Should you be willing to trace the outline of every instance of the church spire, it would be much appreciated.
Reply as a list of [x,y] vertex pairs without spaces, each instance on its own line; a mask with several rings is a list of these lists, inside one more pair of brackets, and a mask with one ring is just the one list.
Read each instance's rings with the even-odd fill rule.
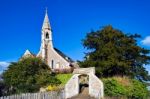
[[50,22],[49,21],[47,8],[46,7],[46,11],[44,20],[42,28],[42,30],[45,29],[51,29]]

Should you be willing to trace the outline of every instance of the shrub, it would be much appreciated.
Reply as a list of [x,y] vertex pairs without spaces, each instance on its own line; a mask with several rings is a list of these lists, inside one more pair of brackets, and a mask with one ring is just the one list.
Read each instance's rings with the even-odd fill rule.
[[42,75],[38,75],[36,76],[37,82],[35,83],[42,86],[53,85],[57,85],[61,84],[61,81],[56,78],[56,77],[52,75],[47,72],[44,72],[44,71],[40,74]]
[[19,61],[15,63],[11,63],[8,68],[3,74],[3,78],[6,85],[10,87],[11,91],[10,90],[10,94],[22,93],[31,92],[38,92],[41,87],[46,86],[50,84],[52,85],[56,84],[60,84],[61,82],[57,79],[51,75],[51,71],[49,67],[40,59],[38,58],[34,58],[30,57],[28,58],[24,58]]
[[46,89],[46,91],[52,91],[59,90],[59,87],[55,85],[49,85]]
[[126,95],[126,91],[127,92],[125,88],[123,87],[125,86],[123,86],[119,83],[113,78],[112,79],[110,78],[106,79],[103,79],[104,85],[104,91],[107,96],[122,96]]
[[150,89],[148,92],[148,96],[150,99]]
[[106,96],[110,96],[125,97],[131,99],[146,99],[148,95],[148,91],[147,90],[146,85],[145,85],[141,82],[137,80],[133,79],[130,79],[126,77],[114,77],[110,78],[103,78],[102,80],[104,84],[104,91]]
[[132,80],[132,85],[130,89],[130,91],[129,98],[136,99],[147,99],[148,93],[148,89],[147,91],[146,85],[141,82],[137,80]]

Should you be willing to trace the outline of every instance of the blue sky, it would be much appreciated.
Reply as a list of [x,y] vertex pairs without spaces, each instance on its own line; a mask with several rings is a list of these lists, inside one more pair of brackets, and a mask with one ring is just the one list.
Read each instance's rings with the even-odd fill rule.
[[[84,56],[85,49],[83,48],[81,40],[85,37],[86,33],[92,30],[96,30],[103,26],[110,24],[126,33],[138,33],[142,35],[142,38],[138,40],[138,44],[143,47],[150,49],[150,31],[149,27],[150,21],[150,0],[1,0],[0,3],[0,71],[7,67],[7,62],[17,61],[27,48],[28,49],[35,54],[39,51],[41,38],[41,29],[45,13],[45,9],[47,6],[48,10],[49,17],[53,31],[53,40],[54,46],[75,60],[82,60]],[[145,67],[150,71],[150,65]]]

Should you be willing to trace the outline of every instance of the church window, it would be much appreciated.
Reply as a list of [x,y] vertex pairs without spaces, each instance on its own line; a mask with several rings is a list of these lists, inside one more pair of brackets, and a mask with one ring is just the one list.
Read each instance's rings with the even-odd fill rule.
[[54,67],[54,61],[52,59],[51,64],[52,70]]
[[49,39],[49,35],[50,34],[46,33],[46,39]]

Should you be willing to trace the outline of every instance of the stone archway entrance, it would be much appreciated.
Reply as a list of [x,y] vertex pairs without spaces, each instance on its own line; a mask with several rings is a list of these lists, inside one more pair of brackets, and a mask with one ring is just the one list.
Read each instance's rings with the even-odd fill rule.
[[89,94],[89,76],[85,74],[80,75],[78,76],[79,80],[79,93],[85,92],[86,89],[86,94]]
[[103,98],[104,94],[103,82],[98,78],[96,77],[95,72],[95,68],[93,67],[89,68],[82,68],[76,69],[73,71],[73,75],[70,80],[69,80],[65,86],[65,98],[68,99],[98,99]]

